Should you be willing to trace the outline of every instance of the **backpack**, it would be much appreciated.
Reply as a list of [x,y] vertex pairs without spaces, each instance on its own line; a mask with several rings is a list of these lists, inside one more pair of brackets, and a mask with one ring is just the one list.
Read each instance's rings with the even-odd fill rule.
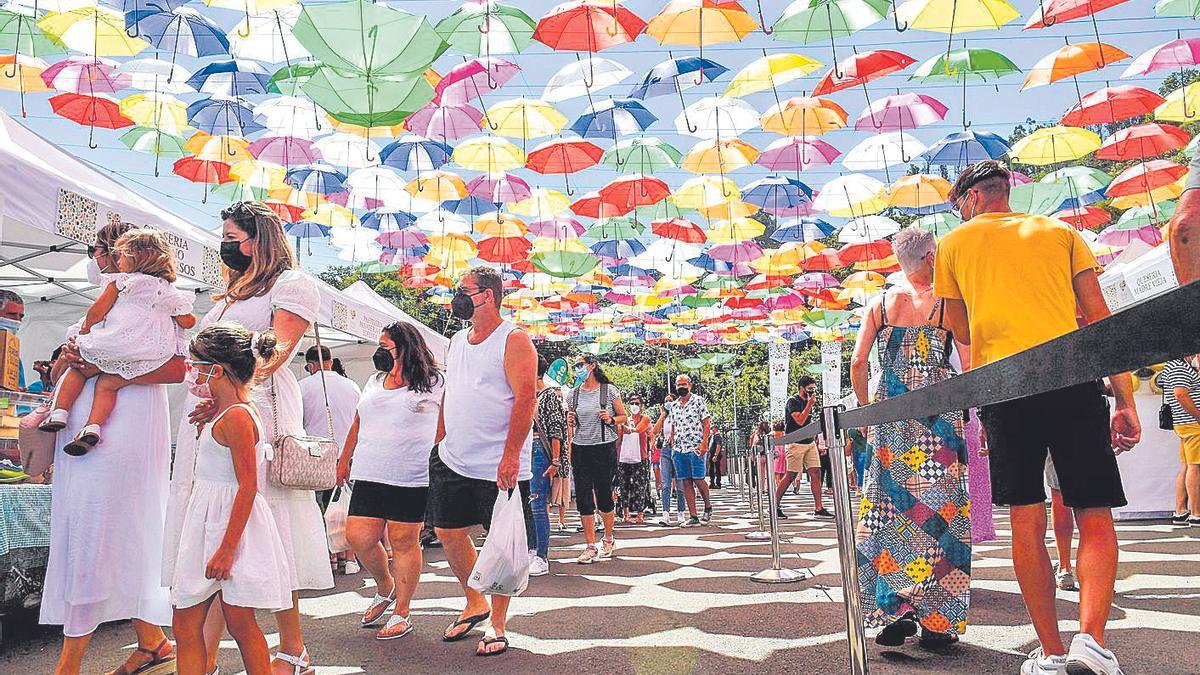
[[[599,391],[600,399],[604,406],[604,408],[607,412],[611,403],[608,394],[608,383],[601,383]],[[577,410],[580,387],[576,387],[571,390],[569,405],[569,410],[578,414]],[[601,422],[601,442],[606,442],[606,437],[605,430],[611,427],[608,424]],[[614,437],[617,430],[613,427]]]

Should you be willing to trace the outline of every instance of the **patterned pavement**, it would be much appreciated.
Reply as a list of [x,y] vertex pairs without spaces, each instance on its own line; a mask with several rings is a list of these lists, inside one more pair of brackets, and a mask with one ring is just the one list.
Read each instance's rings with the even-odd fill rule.
[[[803,582],[772,586],[751,582],[749,575],[770,565],[770,544],[744,538],[756,526],[736,489],[714,491],[716,511],[712,526],[694,528],[618,527],[616,559],[588,566],[573,564],[583,538],[578,532],[553,537],[551,576],[533,579],[526,593],[513,601],[508,633],[514,647],[507,655],[483,661],[473,655],[475,640],[443,645],[439,633],[463,605],[456,583],[438,548],[428,552],[412,615],[417,631],[398,641],[380,642],[356,624],[374,589],[366,575],[339,578],[335,590],[306,594],[301,605],[310,649],[322,675],[364,673],[531,672],[613,673],[846,672],[847,652],[833,521],[811,519],[808,496],[786,496],[784,509],[794,517],[782,522],[784,565],[813,575]],[[1113,618],[1107,638],[1129,674],[1200,674],[1200,528],[1176,528],[1164,520],[1117,524],[1122,556]],[[970,627],[961,643],[938,652],[922,650],[913,642],[902,648],[869,647],[871,673],[1016,673],[1025,653],[1036,646],[1009,563],[1007,513],[997,511],[998,541],[975,547]],[[8,626],[0,672],[50,673],[58,644],[58,633],[49,627]],[[119,624],[98,630],[85,670],[91,674],[115,666],[127,653],[130,630]],[[1062,631],[1077,630],[1077,592],[1058,593]],[[242,670],[233,641],[222,644],[221,667],[225,674]],[[273,642],[273,621],[265,616],[261,622]]]

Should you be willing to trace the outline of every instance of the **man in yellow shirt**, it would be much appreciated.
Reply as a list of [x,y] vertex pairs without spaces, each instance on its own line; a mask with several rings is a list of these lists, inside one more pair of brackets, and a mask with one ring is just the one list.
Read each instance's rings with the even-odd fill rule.
[[[1110,418],[1101,383],[1083,384],[981,408],[980,415],[989,438],[993,502],[1011,507],[1014,570],[1041,646],[1022,666],[1021,675],[1052,675],[1064,671],[1116,675],[1121,672],[1115,656],[1104,647],[1104,627],[1111,610],[1118,549],[1110,508],[1126,504],[1114,453],[1132,448],[1141,436],[1128,373],[1110,378],[1117,405]],[[964,170],[949,195],[966,221],[940,241],[936,257],[934,293],[945,300],[945,321],[957,340],[971,345],[971,367],[979,368],[1077,329],[1076,308],[1089,323],[1110,316],[1098,284],[1096,260],[1076,230],[1059,220],[1011,212],[1009,206],[1010,174],[1002,163],[987,160]],[[1080,631],[1067,651],[1058,631],[1053,572],[1045,545],[1046,519],[1043,473],[1047,452],[1056,466],[1065,505],[1074,509],[1081,534],[1076,568],[1080,570]]]

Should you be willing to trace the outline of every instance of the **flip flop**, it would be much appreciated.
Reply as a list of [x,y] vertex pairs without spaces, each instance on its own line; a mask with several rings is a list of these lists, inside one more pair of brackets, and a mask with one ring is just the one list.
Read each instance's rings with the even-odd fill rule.
[[[490,618],[490,610],[483,613],[458,620],[453,623],[444,630],[442,638],[444,642],[454,642],[459,641],[467,637],[472,630],[480,623]],[[448,632],[453,629],[465,625],[467,629],[455,635],[449,635]]]
[[[476,655],[484,657],[493,656],[505,653],[509,646],[509,642],[505,636],[498,636],[494,637],[486,636],[479,641],[483,647],[483,651],[479,651],[477,646]],[[503,643],[503,648],[492,651],[487,650],[489,645],[497,643]]]

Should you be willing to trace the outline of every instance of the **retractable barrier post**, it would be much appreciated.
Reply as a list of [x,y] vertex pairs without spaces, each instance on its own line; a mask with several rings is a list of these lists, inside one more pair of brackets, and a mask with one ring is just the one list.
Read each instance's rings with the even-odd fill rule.
[[764,463],[759,460],[760,454],[752,449],[750,458],[752,466],[748,467],[750,471],[759,471],[757,485],[751,487],[751,512],[757,516],[757,529],[745,534],[746,538],[752,540],[762,540],[769,539],[771,535],[767,530],[764,518],[764,507],[762,498],[763,492],[763,481],[768,480],[760,470]]
[[839,559],[847,624],[851,675],[864,675],[868,674],[866,638],[863,626],[856,559],[856,545],[853,516],[847,479],[846,459],[842,450],[845,444],[843,431],[838,427],[837,407],[825,407],[823,414],[833,484],[835,508],[834,513],[837,534]]
[[[769,504],[765,506],[769,516],[771,551],[772,555],[771,566],[751,576],[751,580],[762,583],[787,583],[796,582],[809,578],[806,573],[782,567],[779,538],[777,513],[774,507],[776,496],[775,481],[767,479]],[[769,450],[773,448],[772,439],[767,439],[766,446]]]

